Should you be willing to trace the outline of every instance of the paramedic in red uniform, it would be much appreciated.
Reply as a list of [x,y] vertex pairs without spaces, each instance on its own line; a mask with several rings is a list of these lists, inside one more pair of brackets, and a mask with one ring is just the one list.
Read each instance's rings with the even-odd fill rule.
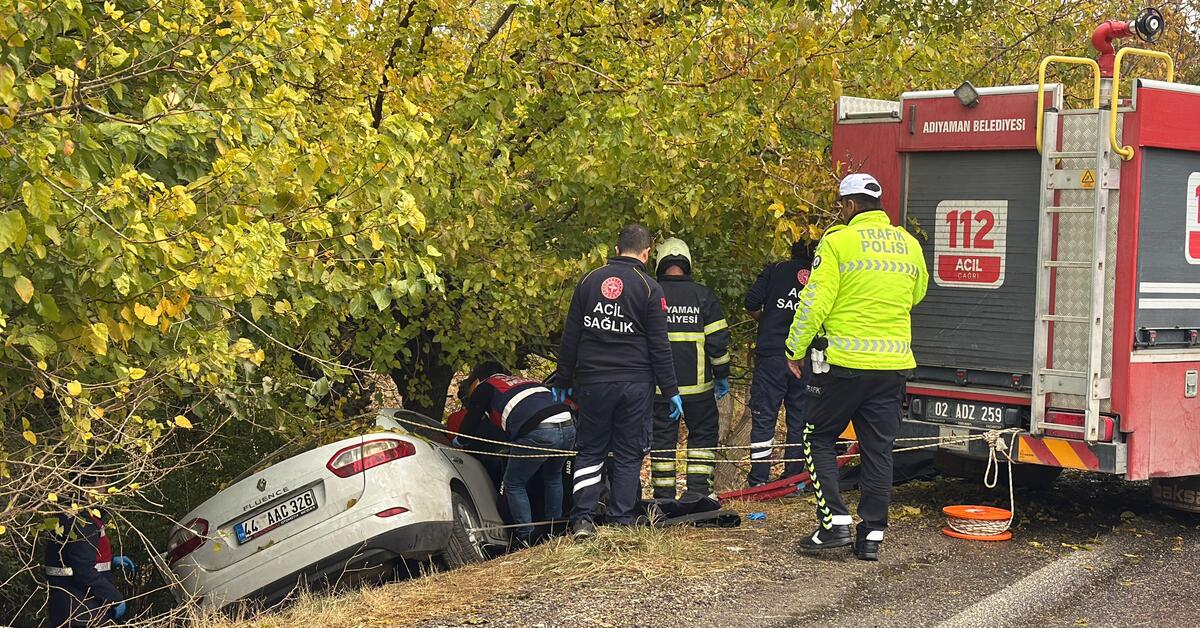
[[496,434],[512,442],[511,453],[522,457],[513,457],[507,460],[500,491],[505,498],[514,524],[528,524],[515,530],[514,537],[518,544],[529,544],[532,533],[532,507],[527,486],[535,479],[542,482],[544,503],[543,514],[549,521],[562,518],[563,492],[562,472],[567,457],[560,455],[540,457],[547,450],[573,450],[576,431],[569,409],[554,399],[550,390],[537,381],[510,375],[497,363],[491,362],[478,366],[466,382],[468,393],[467,409],[460,428],[460,434],[494,439]]
[[635,510],[640,500],[640,470],[649,447],[655,384],[669,403],[671,420],[679,420],[683,412],[667,330],[667,302],[661,286],[645,272],[652,241],[645,227],[635,224],[627,226],[619,233],[615,256],[604,266],[589,273],[575,289],[563,331],[554,394],[560,401],[569,396],[579,405],[578,451],[573,474],[574,507],[571,514],[573,536],[594,537],[593,511],[602,493],[602,472],[611,452],[610,493],[607,505],[607,522],[619,525],[632,525],[636,521]]
[[[74,514],[65,513],[58,515],[58,528],[52,532],[46,545],[44,566],[49,592],[48,615],[49,625],[55,628],[69,628],[111,625],[125,616],[126,608],[124,597],[114,584],[111,571],[114,567],[131,571],[135,569],[133,561],[125,556],[113,556],[109,539],[105,530],[105,518],[100,510],[88,508]],[[85,479],[80,482],[86,486],[97,486],[96,480]]]

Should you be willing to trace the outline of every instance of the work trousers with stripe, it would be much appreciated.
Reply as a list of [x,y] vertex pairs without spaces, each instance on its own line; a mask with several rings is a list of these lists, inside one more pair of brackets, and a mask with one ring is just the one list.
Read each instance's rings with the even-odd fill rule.
[[[784,406],[786,413],[786,448],[783,453],[783,458],[795,461],[802,459],[803,453],[800,445],[805,422],[805,389],[810,379],[806,372],[805,379],[797,380],[788,369],[786,356],[756,356],[749,403],[752,421],[751,432],[751,471],[748,477],[748,484],[752,486],[764,484],[770,481],[771,462],[780,406]],[[803,471],[804,465],[800,462],[787,462],[784,468],[783,478],[793,476]]]
[[579,407],[576,443],[577,453],[573,474],[573,492],[574,506],[570,517],[572,521],[592,519],[594,510],[603,492],[602,475],[606,463],[612,455],[609,471],[609,496],[606,515],[607,523],[632,524],[640,498],[640,475],[642,463],[649,448],[654,387],[653,383],[615,382],[611,383],[577,385],[572,396]]
[[803,433],[805,454],[812,476],[813,493],[817,500],[817,516],[823,527],[851,524],[852,519],[840,495],[835,443],[849,423],[853,422],[861,453],[861,495],[858,510],[862,523],[857,527],[860,538],[870,531],[886,529],[891,494],[893,463],[892,447],[900,427],[902,401],[908,372],[852,370],[834,366],[828,373],[814,375],[808,388],[809,417]]
[[[683,417],[687,430],[687,455],[683,456],[687,479],[686,492],[707,496],[712,493],[716,454],[713,448],[718,445],[719,413],[714,393],[710,392],[682,397],[684,413]],[[651,453],[651,481],[654,497],[661,499],[676,499],[677,454],[671,453]],[[672,450],[678,448],[679,434],[679,422],[670,418],[670,406],[668,400],[660,397],[655,399],[652,450]]]

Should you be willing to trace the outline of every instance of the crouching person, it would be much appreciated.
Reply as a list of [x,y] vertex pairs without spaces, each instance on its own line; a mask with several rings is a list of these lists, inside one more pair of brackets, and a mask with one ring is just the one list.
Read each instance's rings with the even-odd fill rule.
[[487,436],[498,428],[512,444],[510,452],[514,457],[508,458],[501,485],[501,493],[506,499],[514,524],[527,524],[515,529],[514,540],[519,544],[529,544],[534,530],[528,486],[533,482],[541,482],[544,502],[542,513],[547,520],[561,519],[564,495],[562,471],[567,457],[560,454],[551,454],[545,450],[573,450],[575,442],[575,427],[569,409],[564,405],[555,401],[550,391],[539,382],[508,374],[499,363],[491,362],[478,366],[469,376],[465,384],[468,390],[467,411],[460,428],[463,436]]

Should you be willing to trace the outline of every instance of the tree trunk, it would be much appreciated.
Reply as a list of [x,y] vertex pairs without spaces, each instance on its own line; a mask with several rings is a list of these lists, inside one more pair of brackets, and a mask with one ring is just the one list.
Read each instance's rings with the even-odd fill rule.
[[[432,334],[423,332],[408,345],[413,358],[408,358],[409,366],[391,370],[389,374],[396,386],[405,409],[423,414],[436,420],[440,420],[444,417],[448,391],[457,370],[444,362],[444,353],[440,345],[432,340]],[[407,358],[396,356],[402,361]]]

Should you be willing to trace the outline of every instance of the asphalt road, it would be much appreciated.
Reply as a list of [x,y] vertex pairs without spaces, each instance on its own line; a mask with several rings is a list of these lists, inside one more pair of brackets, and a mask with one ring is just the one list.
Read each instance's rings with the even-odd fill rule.
[[803,498],[768,505],[734,504],[739,510],[766,510],[766,522],[749,522],[735,530],[711,532],[714,553],[696,560],[721,560],[722,551],[735,552],[744,563],[715,577],[682,579],[665,586],[637,580],[608,580],[600,573],[569,588],[531,584],[521,595],[487,607],[467,618],[445,618],[434,625],[786,626],[1194,626],[1200,603],[1192,590],[1200,541],[1200,518],[1163,509],[1150,502],[1148,486],[1097,475],[1067,473],[1048,491],[1018,490],[1014,540],[1002,543],[968,542],[941,536],[941,506],[962,502],[1007,506],[1007,491],[988,491],[976,483],[947,479],[897,487],[892,524],[880,563],[857,562],[846,550],[812,556],[795,551],[795,541],[815,524],[811,505]]

